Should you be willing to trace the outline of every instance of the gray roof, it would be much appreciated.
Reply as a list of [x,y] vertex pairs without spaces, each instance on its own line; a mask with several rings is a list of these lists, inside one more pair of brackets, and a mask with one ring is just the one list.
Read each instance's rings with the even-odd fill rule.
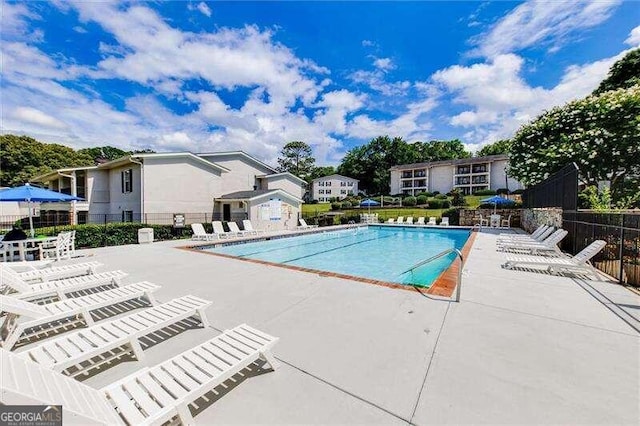
[[278,190],[272,189],[265,190],[257,190],[239,191],[226,194],[222,195],[219,199],[247,199],[277,191]]

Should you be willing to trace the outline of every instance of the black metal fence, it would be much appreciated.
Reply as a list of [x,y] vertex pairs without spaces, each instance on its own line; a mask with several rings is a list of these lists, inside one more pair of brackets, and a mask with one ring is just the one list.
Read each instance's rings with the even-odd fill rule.
[[579,170],[575,162],[567,165],[557,172],[550,176],[542,182],[525,190],[522,195],[523,207],[528,208],[560,207],[564,210],[576,210],[578,207],[578,178]]
[[640,287],[640,212],[607,213],[587,211],[573,211],[563,211],[563,226],[569,233],[562,246],[563,250],[575,254],[595,240],[604,240],[607,244],[603,250],[592,260],[594,266],[617,279],[621,283],[633,286]]

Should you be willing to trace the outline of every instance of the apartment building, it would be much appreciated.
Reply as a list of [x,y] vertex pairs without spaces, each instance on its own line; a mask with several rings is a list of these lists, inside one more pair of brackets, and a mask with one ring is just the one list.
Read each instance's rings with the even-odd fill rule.
[[328,202],[333,198],[341,199],[358,193],[358,184],[359,180],[352,178],[336,174],[315,179],[311,182],[311,199],[316,200],[321,203]]
[[32,181],[54,190],[81,197],[84,201],[42,204],[41,209],[43,215],[61,213],[71,217],[71,222],[78,223],[142,221],[149,223],[171,223],[173,214],[193,215],[207,213],[209,219],[238,221],[244,219],[251,219],[255,226],[272,229],[286,228],[296,226],[305,185],[303,180],[289,173],[278,173],[275,169],[242,151],[194,154],[189,152],[142,154],[130,155],[96,166],[60,169],[33,179]]
[[507,188],[511,191],[524,188],[522,184],[505,173],[508,165],[508,155],[494,155],[491,156],[410,164],[394,166],[390,170],[390,194],[397,194],[414,195],[424,192],[434,192],[447,193],[454,189],[459,189],[464,195],[469,195],[481,190]]

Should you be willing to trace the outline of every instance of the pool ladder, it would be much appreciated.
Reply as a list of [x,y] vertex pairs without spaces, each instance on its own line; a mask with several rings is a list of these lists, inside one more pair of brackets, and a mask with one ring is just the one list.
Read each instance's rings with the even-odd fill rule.
[[400,275],[411,272],[419,267],[420,267],[433,261],[455,252],[460,260],[460,265],[458,274],[458,278],[456,288],[456,294],[455,301],[460,302],[462,279],[462,272],[464,264],[464,257],[462,253],[459,249],[455,248],[450,248],[439,253],[429,258],[419,262],[403,272]]

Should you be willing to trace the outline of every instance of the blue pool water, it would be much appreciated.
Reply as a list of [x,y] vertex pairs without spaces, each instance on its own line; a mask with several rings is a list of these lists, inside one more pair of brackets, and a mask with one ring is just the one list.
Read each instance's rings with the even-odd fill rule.
[[428,287],[451,263],[455,258],[455,253],[417,268],[410,272],[405,272],[419,262],[450,248],[462,249],[470,234],[469,230],[397,227],[370,226],[361,228],[304,235],[294,237],[209,248],[205,250],[234,256],[345,274],[370,279]]

